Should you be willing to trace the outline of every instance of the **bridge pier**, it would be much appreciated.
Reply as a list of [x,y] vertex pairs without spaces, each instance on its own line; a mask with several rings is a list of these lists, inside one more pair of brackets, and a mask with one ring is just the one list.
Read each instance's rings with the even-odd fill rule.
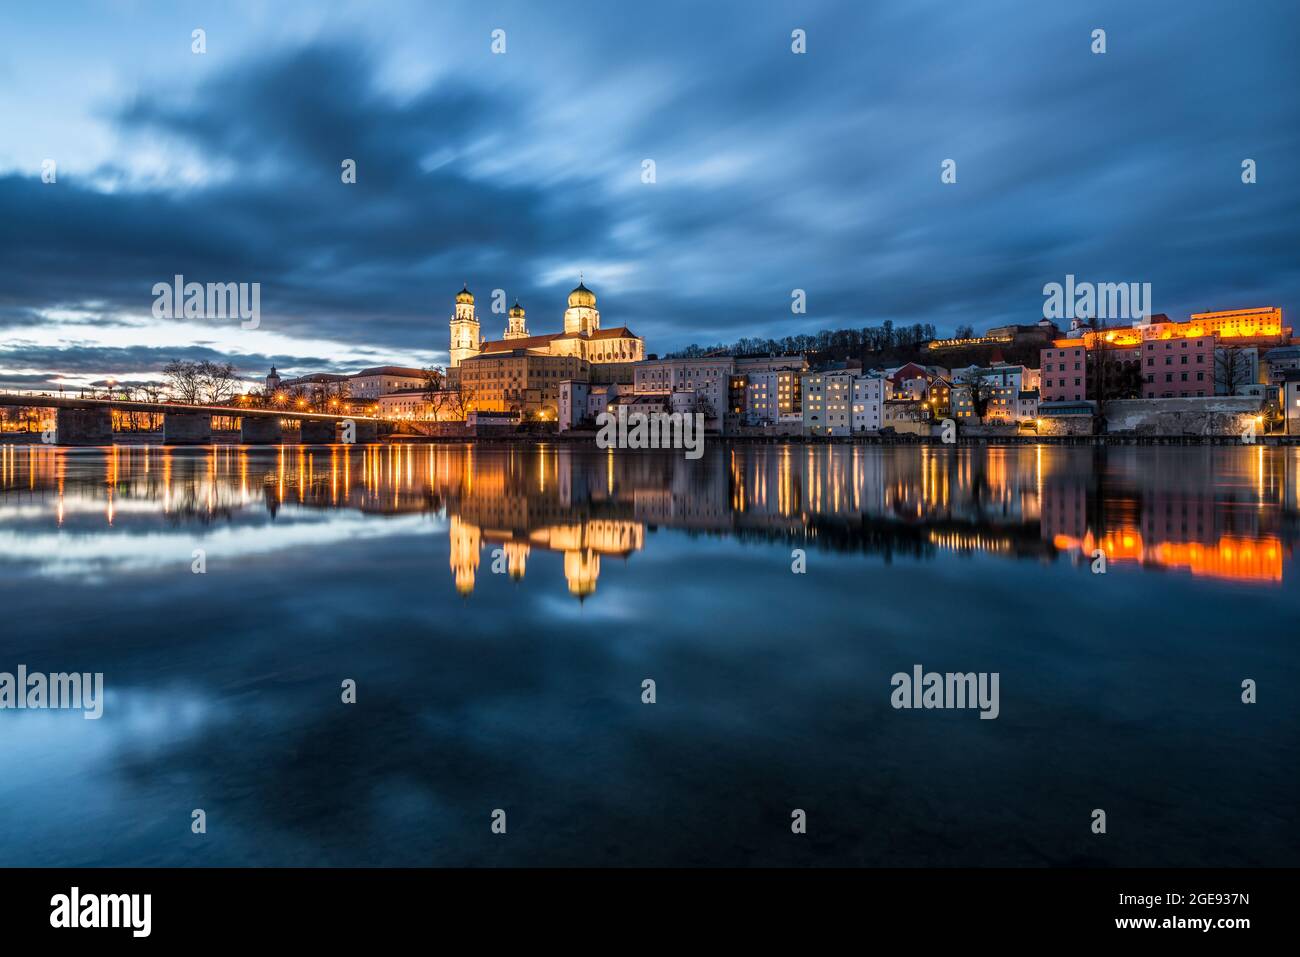
[[164,413],[164,445],[206,445],[212,442],[211,426],[212,418],[210,414],[198,413]]
[[354,436],[355,444],[362,445],[372,444],[377,442],[377,423],[373,422],[352,420],[355,429]]
[[101,446],[113,444],[112,418],[110,409],[75,409],[59,408],[56,412],[56,444],[62,446]]
[[242,416],[240,425],[241,443],[246,445],[265,444],[278,444],[282,441],[281,430],[281,421],[278,417]]
[[332,444],[336,442],[335,432],[336,424],[333,420],[326,421],[302,419],[301,424],[301,432],[300,443],[305,445]]

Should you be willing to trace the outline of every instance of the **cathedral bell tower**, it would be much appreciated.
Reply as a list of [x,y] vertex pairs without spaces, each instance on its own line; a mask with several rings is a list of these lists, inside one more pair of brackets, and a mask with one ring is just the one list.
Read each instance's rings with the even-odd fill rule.
[[528,337],[525,318],[525,311],[517,302],[508,310],[508,324],[503,338],[507,340]]
[[466,285],[456,296],[455,312],[450,321],[450,341],[449,356],[450,368],[457,368],[462,361],[477,355],[481,350],[480,325],[474,309],[474,297]]
[[596,309],[596,296],[580,281],[579,285],[568,295],[568,306],[564,315],[564,325],[565,333],[589,336],[599,329],[599,313]]

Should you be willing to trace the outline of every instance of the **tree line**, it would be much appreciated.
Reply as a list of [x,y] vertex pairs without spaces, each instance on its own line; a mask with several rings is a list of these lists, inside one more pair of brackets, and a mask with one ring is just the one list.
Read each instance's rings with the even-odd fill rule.
[[815,334],[792,335],[779,338],[746,337],[729,344],[721,343],[711,345],[691,344],[680,350],[666,354],[664,358],[696,358],[713,354],[736,355],[793,354],[814,355],[827,359],[853,358],[896,351],[915,351],[938,336],[932,323],[918,323],[897,326],[890,320],[879,326],[821,331]]

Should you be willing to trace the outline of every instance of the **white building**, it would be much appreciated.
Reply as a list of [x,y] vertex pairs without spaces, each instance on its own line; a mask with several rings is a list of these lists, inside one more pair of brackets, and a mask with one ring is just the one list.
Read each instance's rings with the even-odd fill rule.
[[380,416],[387,418],[401,418],[419,420],[424,420],[432,417],[432,407],[425,389],[408,389],[386,393],[378,397],[376,402]]
[[1253,392],[1250,387],[1262,381],[1260,353],[1257,347],[1249,347],[1216,345],[1214,352],[1214,394],[1219,395],[1245,395]]
[[[749,425],[772,425],[779,421],[781,410],[781,383],[783,373],[772,371],[770,372],[753,372],[746,375],[745,394],[745,422]],[[791,373],[785,373],[784,377],[788,380]]]
[[852,414],[853,384],[857,372],[844,370],[812,373],[805,373],[802,378],[803,416],[804,431],[810,435],[826,436],[849,435],[852,429]]
[[348,390],[350,397],[360,399],[373,399],[389,393],[412,389],[423,389],[426,384],[426,376],[423,370],[397,366],[382,366],[365,369],[348,377]]
[[1039,372],[1019,365],[995,365],[987,367],[972,366],[961,369],[954,369],[951,404],[953,416],[958,420],[975,418],[975,412],[967,382],[974,376],[979,376],[984,383],[988,400],[984,417],[986,423],[998,420],[1012,421],[1017,419],[1020,392],[1037,388]]
[[729,356],[646,360],[636,363],[634,368],[633,389],[636,394],[669,394],[682,391],[693,391],[703,401],[706,418],[720,420],[727,410],[731,379],[734,369],[734,359]]
[[885,391],[885,382],[882,377],[872,376],[856,376],[852,382],[852,399],[851,432],[878,432],[882,425],[882,407]]
[[563,432],[581,426],[584,422],[592,426],[600,413],[612,410],[620,398],[631,392],[628,386],[616,384],[594,384],[577,380],[564,380],[559,385],[558,410],[558,431]]
[[1017,398],[1015,418],[1018,422],[1037,420],[1038,416],[1038,408],[1040,400],[1040,394],[1038,388],[1020,391]]
[[1285,435],[1300,435],[1300,371],[1286,370],[1281,373],[1281,379],[1278,383],[1279,389],[1279,402],[1284,415]]

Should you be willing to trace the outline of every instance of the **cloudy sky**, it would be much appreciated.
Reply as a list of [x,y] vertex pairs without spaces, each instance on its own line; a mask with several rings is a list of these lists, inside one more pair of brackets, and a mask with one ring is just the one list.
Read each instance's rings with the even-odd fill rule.
[[[493,288],[526,305],[532,332],[555,331],[578,274],[597,292],[604,325],[630,325],[658,353],[687,344],[883,323],[933,322],[941,330],[1039,318],[1047,281],[1151,281],[1155,310],[1179,316],[1202,309],[1281,304],[1293,320],[1300,272],[1300,62],[1293,53],[1300,12],[1293,0],[1045,3],[1040,0],[682,3],[173,2],[7,4],[0,13],[0,386],[19,388],[152,378],[169,358],[230,358],[244,374],[354,369],[371,363],[445,363],[452,298],[464,281],[476,292],[486,335],[498,337],[505,317],[489,312]],[[192,282],[261,282],[260,328],[228,320],[154,319],[152,286],[180,274]],[[791,314],[791,290],[806,290],[807,314]],[[1258,163],[1258,183],[1240,182],[1244,158]],[[1092,29],[1105,28],[1107,53],[1091,53]],[[943,160],[957,161],[957,183],[940,183]],[[791,52],[793,29],[806,30],[807,53]],[[342,183],[343,160],[357,161],[357,183]],[[194,29],[206,30],[206,53],[192,52]],[[506,53],[491,52],[496,29],[505,31]],[[644,160],[655,161],[655,183],[643,183]],[[45,161],[56,162],[56,182],[42,182]]]

